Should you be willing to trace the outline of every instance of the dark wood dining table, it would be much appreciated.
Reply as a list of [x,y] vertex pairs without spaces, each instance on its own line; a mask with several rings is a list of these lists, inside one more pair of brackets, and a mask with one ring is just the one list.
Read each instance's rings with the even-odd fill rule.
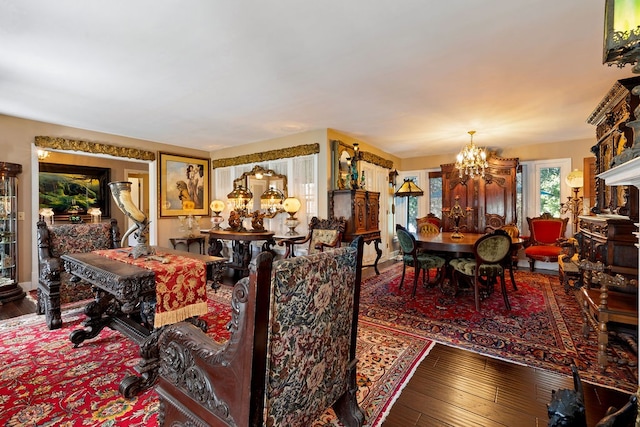
[[[445,256],[447,260],[467,255],[472,255],[475,242],[485,233],[478,233],[462,232],[462,237],[456,238],[452,237],[453,232],[442,232],[436,234],[416,233],[412,233],[415,238],[419,248],[426,251],[436,252]],[[522,247],[525,240],[519,237],[512,240],[512,251],[517,250]],[[508,257],[506,266],[509,270],[512,283],[515,284],[515,280],[513,271],[514,267],[511,257]],[[451,272],[447,273],[450,277]]]
[[[472,254],[474,245],[477,240],[485,234],[483,233],[462,233],[462,238],[452,238],[453,232],[443,232],[435,234],[412,233],[416,239],[418,245],[421,249],[430,251],[451,253],[454,258],[458,254]],[[512,248],[518,248],[522,246],[524,239],[520,238],[512,239]]]

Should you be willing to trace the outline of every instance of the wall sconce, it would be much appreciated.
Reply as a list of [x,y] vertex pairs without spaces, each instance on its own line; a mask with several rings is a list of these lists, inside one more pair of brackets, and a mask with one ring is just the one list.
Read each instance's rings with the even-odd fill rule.
[[54,213],[52,208],[44,208],[40,209],[39,214],[42,220],[49,226],[54,224]]
[[295,218],[295,214],[300,210],[301,206],[301,202],[297,198],[293,197],[289,197],[284,200],[283,205],[283,210],[289,214],[289,218],[285,219],[285,224],[290,230],[285,234],[288,236],[294,236],[298,234],[295,230],[295,228],[300,222]]
[[220,225],[225,219],[219,214],[225,209],[225,204],[223,201],[215,199],[210,204],[210,208],[213,213],[211,220],[212,225],[211,230],[220,230]]
[[[640,74],[640,65],[638,61],[640,54],[640,2],[625,0],[605,0],[605,17],[603,63],[610,66],[614,64],[621,68],[628,64],[634,64],[631,71],[635,74]],[[633,129],[634,136],[632,145],[614,157],[611,162],[611,166],[617,166],[640,155],[640,105],[634,109],[634,120],[628,122],[627,126]],[[632,90],[633,94],[640,92],[640,86],[635,86]]]
[[97,223],[101,222],[101,215],[102,213],[100,208],[95,207],[93,208],[89,208],[87,212],[91,216],[92,220],[92,223]]
[[572,215],[572,219],[574,227],[574,233],[577,232],[578,216],[582,210],[583,198],[578,196],[579,189],[583,187],[583,171],[575,169],[565,177],[565,182],[571,187],[574,194],[567,197],[567,202],[560,204],[561,208],[560,214],[571,213]]
[[39,161],[42,161],[45,160],[50,154],[51,153],[43,149],[37,149],[37,156]]

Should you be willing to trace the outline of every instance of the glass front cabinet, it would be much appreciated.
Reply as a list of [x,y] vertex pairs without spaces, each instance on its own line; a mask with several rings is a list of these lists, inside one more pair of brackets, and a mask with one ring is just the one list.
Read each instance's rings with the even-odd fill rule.
[[0,303],[16,300],[24,297],[25,293],[18,284],[18,234],[17,219],[18,213],[17,194],[18,176],[22,171],[22,166],[19,164],[0,162]]

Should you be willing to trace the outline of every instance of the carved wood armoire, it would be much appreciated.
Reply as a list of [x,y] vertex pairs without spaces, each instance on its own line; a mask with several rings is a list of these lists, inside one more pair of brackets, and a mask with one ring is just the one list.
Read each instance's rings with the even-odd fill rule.
[[443,231],[451,231],[454,226],[453,220],[448,216],[452,206],[454,206],[457,196],[459,204],[465,212],[466,217],[459,222],[462,231],[483,233],[489,230],[498,228],[503,225],[517,222],[517,214],[516,203],[517,195],[516,190],[517,174],[520,167],[518,158],[501,158],[490,154],[484,178],[477,176],[472,179],[465,176],[460,178],[459,171],[454,164],[447,164],[441,165],[442,176],[443,218]]

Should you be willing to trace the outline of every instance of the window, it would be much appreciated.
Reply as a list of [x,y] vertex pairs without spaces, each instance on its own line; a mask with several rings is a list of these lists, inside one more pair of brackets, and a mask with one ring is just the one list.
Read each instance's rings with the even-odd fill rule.
[[432,213],[438,217],[442,219],[442,172],[429,172],[429,212],[426,213]]
[[522,172],[517,184],[519,194],[517,200],[518,224],[524,235],[528,234],[528,226],[526,222],[526,217],[536,217],[547,211],[554,217],[560,217],[560,202],[570,191],[564,183],[564,178],[571,170],[571,159],[554,159],[540,161],[522,162]]

